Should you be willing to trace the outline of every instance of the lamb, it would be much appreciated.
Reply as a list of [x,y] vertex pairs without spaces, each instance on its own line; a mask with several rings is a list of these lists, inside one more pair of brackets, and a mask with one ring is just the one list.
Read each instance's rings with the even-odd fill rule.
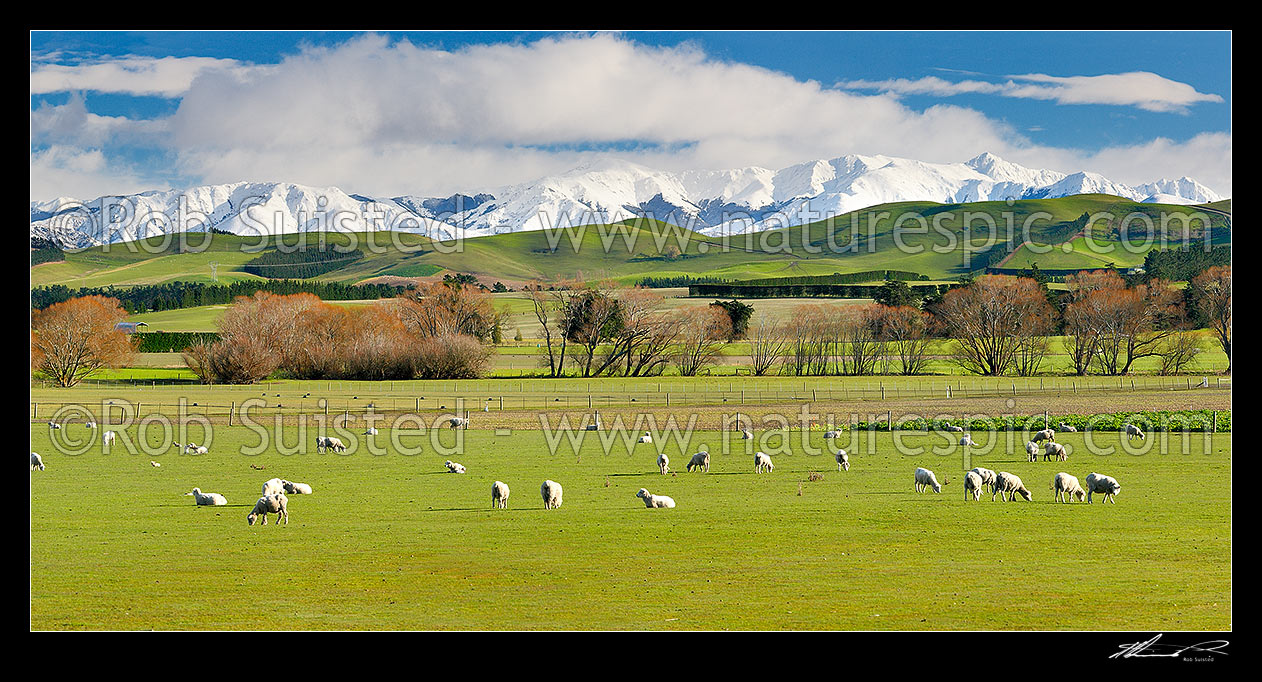
[[491,491],[492,507],[497,508],[506,509],[508,504],[508,500],[510,493],[508,485],[498,480],[493,483]]
[[1037,461],[1038,454],[1040,449],[1038,444],[1030,440],[1025,446],[1025,450],[1028,456],[1028,461],[1033,462]]
[[335,437],[317,436],[316,443],[317,452],[324,452],[330,450],[341,452],[345,451],[346,447],[341,440]]
[[1078,432],[1078,429],[1072,425],[1068,425],[1061,421],[1058,425],[1059,429],[1063,432],[1071,432],[1075,433]]
[[976,467],[970,471],[977,474],[981,479],[983,485],[993,487],[996,479],[996,473],[992,470],[981,467]]
[[701,451],[692,456],[686,468],[687,472],[698,471],[704,471],[708,473],[710,469],[710,457],[709,453],[705,451]]
[[449,420],[449,425],[451,429],[462,428],[468,429],[469,420],[467,418],[457,417],[451,417]]
[[262,487],[262,496],[266,497],[272,495],[284,493],[284,480],[277,478],[272,478],[265,482]]
[[646,489],[642,488],[637,492],[636,497],[640,498],[644,501],[646,508],[673,508],[676,506],[674,500],[667,496],[654,495],[649,493]]
[[1111,500],[1116,504],[1115,496],[1120,493],[1120,484],[1112,477],[1092,472],[1086,478],[1086,498],[1088,503],[1092,503],[1092,494],[1103,494],[1105,503]]
[[202,493],[199,488],[194,488],[192,492],[184,494],[187,496],[193,496],[195,499],[195,504],[199,506],[224,506],[228,503],[223,495],[216,493]]
[[562,488],[560,484],[550,480],[545,480],[541,486],[541,494],[544,504],[545,509],[554,509],[562,506]]
[[646,431],[643,436],[639,437],[638,443],[647,443],[649,444],[654,443],[650,432]]
[[944,430],[948,432],[961,433],[965,430],[961,427],[952,425],[948,422],[944,422]]
[[1145,439],[1145,435],[1139,427],[1129,423],[1124,425],[1124,430],[1128,440],[1138,437],[1141,441]]
[[959,445],[967,447],[976,447],[976,443],[973,441],[969,435],[966,435],[959,440]]
[[848,455],[843,449],[839,449],[835,455],[835,459],[838,465],[838,471],[848,471],[849,467]]
[[751,431],[745,430],[741,430],[741,440],[753,440],[753,435]]
[[96,428],[96,423],[93,421],[89,421],[85,423],[85,426],[90,429],[95,428]]
[[450,473],[465,474],[466,470],[464,466],[458,463],[453,462],[449,460],[445,462],[445,466]]
[[1045,461],[1049,460],[1054,455],[1057,461],[1063,461],[1067,460],[1067,452],[1064,445],[1056,442],[1049,441],[1045,445],[1044,453],[1043,457]]
[[840,430],[829,430],[824,433],[824,439],[837,439],[843,437],[843,432]]
[[39,470],[41,471],[45,470],[45,466],[39,453],[31,452],[31,471]]
[[770,472],[774,470],[774,465],[769,455],[760,451],[755,454],[754,460],[755,466],[755,473]]
[[1037,444],[1045,440],[1054,441],[1054,435],[1055,433],[1052,429],[1048,428],[1036,432],[1031,436],[1031,441]]
[[949,479],[942,484],[938,482],[935,475],[932,471],[922,468],[917,468],[914,473],[915,488],[917,492],[923,492],[927,488],[932,488],[935,493],[940,493],[943,485],[949,483]]
[[150,461],[151,466],[157,468],[161,467],[161,463],[151,460],[151,463]]
[[373,436],[378,435],[378,430],[374,427],[368,427],[364,433],[364,435],[369,435]]
[[116,441],[116,433],[113,431],[105,431],[102,436],[102,442],[103,446],[112,446]]
[[1057,502],[1061,502],[1070,503],[1074,497],[1079,501],[1084,500],[1085,493],[1076,477],[1064,472],[1059,472],[1054,478],[1051,484],[1051,489],[1055,491],[1055,498]]
[[61,429],[60,425],[52,421],[48,421],[48,425],[50,429],[57,430]]
[[656,461],[661,474],[666,475],[669,471],[669,459],[667,455],[663,453],[660,453]]
[[979,501],[983,486],[982,477],[972,470],[966,473],[964,482],[965,498],[966,502],[971,496],[974,501]]
[[[203,454],[207,454],[208,450],[205,446],[197,446],[194,442],[190,442],[183,446],[185,454],[193,454],[198,455]],[[172,443],[177,447],[182,447],[177,441]]]
[[1010,473],[1001,471],[997,473],[993,488],[992,501],[995,500],[996,495],[1001,496],[1007,494],[1006,501],[1012,501],[1018,493],[1026,501],[1032,500],[1032,494],[1023,484],[1020,478]]
[[276,526],[280,526],[282,519],[287,526],[288,521],[287,504],[287,497],[282,494],[274,494],[261,497],[256,503],[252,511],[247,517],[249,525],[253,526],[257,517],[262,516],[261,525],[267,525],[267,513],[277,514]]
[[285,494],[312,494],[312,488],[309,484],[292,482],[287,480],[282,480],[282,486]]

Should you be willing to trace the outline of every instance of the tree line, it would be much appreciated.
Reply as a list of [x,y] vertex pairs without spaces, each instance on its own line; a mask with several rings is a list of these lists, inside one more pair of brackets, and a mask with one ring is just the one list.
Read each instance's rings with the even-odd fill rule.
[[63,285],[52,285],[33,288],[30,293],[32,310],[41,310],[53,304],[87,296],[100,296],[117,299],[124,310],[131,314],[230,303],[238,297],[251,295],[260,291],[281,295],[309,293],[323,300],[360,300],[392,298],[405,291],[405,287],[386,284],[355,284],[284,279],[263,281],[242,281],[225,284],[211,284],[179,281],[153,285],[90,287],[72,289]]

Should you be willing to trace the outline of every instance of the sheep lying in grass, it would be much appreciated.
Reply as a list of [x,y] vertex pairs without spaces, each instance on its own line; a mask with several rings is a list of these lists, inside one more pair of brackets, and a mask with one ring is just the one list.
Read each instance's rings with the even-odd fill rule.
[[1124,425],[1124,432],[1128,440],[1138,437],[1141,441],[1145,439],[1145,433],[1138,427],[1130,423]]
[[844,449],[839,449],[835,455],[835,459],[838,465],[838,471],[848,471],[850,464],[849,466],[848,456]]
[[961,433],[965,430],[961,427],[951,425],[950,422],[943,422],[943,429],[948,432],[957,433]]
[[676,506],[674,500],[667,496],[652,495],[646,489],[642,488],[637,492],[636,497],[640,498],[644,501],[646,508],[673,508]]
[[453,462],[449,460],[445,462],[445,466],[450,473],[465,474],[466,470],[464,466],[458,463]]
[[708,473],[710,470],[710,454],[705,451],[701,451],[692,456],[686,468],[687,472],[698,471],[704,471]]
[[1092,503],[1092,494],[1103,494],[1105,503],[1111,500],[1116,504],[1115,496],[1120,493],[1120,484],[1112,477],[1092,472],[1086,478],[1086,488],[1087,502]]
[[763,452],[759,451],[754,455],[755,473],[759,473],[770,472],[774,470],[774,465],[770,456]]
[[1063,461],[1067,460],[1067,453],[1065,445],[1050,441],[1045,444],[1043,457],[1044,461],[1050,460],[1054,456],[1057,461]]
[[974,501],[979,501],[983,486],[982,478],[975,471],[970,471],[966,473],[964,482],[965,498],[966,502],[971,496]]
[[656,462],[659,468],[660,474],[666,475],[669,471],[669,459],[667,455],[662,452],[657,459]]
[[374,427],[370,427],[365,430],[364,435],[369,435],[373,436],[378,435],[378,430]]
[[492,507],[496,508],[507,509],[510,492],[508,485],[498,480],[493,483],[491,490]]
[[288,494],[312,494],[312,488],[309,484],[293,482],[286,480],[282,480],[283,493]]
[[56,423],[52,421],[48,421],[48,425],[50,429],[57,430],[61,429],[61,425]]
[[1054,478],[1050,487],[1055,493],[1055,501],[1069,503],[1075,498],[1080,502],[1084,499],[1085,493],[1077,478],[1065,472],[1059,472]]
[[971,447],[976,447],[976,443],[973,441],[969,435],[966,435],[960,439],[959,444],[960,446]]
[[201,506],[224,506],[228,503],[223,495],[216,493],[202,493],[199,488],[194,488],[191,492],[184,495],[189,496],[193,496],[195,500],[195,504]]
[[753,435],[751,431],[745,430],[741,430],[741,440],[753,440]]
[[933,471],[922,468],[917,468],[914,473],[915,488],[917,492],[924,492],[925,489],[930,488],[936,493],[940,493],[943,485],[949,483],[949,479],[940,485]]
[[262,516],[261,525],[267,525],[267,517],[269,513],[277,515],[276,525],[280,525],[282,521],[287,525],[288,521],[287,504],[287,497],[282,494],[274,494],[261,497],[256,503],[253,509],[247,517],[248,522],[252,527],[257,517]]
[[284,480],[277,478],[271,478],[263,484],[261,493],[264,497],[277,494],[282,494],[284,491]]
[[1063,432],[1070,432],[1074,433],[1079,432],[1077,428],[1071,425],[1068,425],[1063,422],[1058,423],[1058,428]]
[[[190,442],[183,446],[185,454],[190,454],[199,455],[208,453],[208,448],[204,446],[199,446],[192,442]],[[181,444],[174,443],[178,448]]]
[[89,421],[85,423],[85,426],[90,429],[95,428],[96,428],[97,424],[93,421]]
[[152,461],[150,463],[152,467],[158,468],[162,466],[159,462],[150,460]]
[[969,471],[976,473],[981,479],[982,485],[992,487],[993,489],[996,477],[996,472],[982,467],[976,467]]
[[640,438],[639,436],[638,443],[647,443],[649,444],[654,443],[650,432],[646,431]]
[[1020,478],[1010,473],[1001,471],[997,473],[993,487],[992,500],[993,502],[997,494],[1001,499],[1007,494],[1005,501],[1012,501],[1018,493],[1026,501],[1032,500],[1032,494],[1023,484]]
[[824,439],[837,439],[843,437],[843,432],[840,430],[829,430],[824,433]]
[[45,470],[45,465],[42,460],[42,457],[38,453],[32,452],[31,455],[31,471],[39,470],[41,471]]
[[545,509],[554,509],[562,506],[562,497],[563,491],[560,484],[550,480],[545,480],[541,486],[541,494]]
[[1032,441],[1028,441],[1025,446],[1025,450],[1028,456],[1028,461],[1033,462],[1037,461],[1038,456],[1040,449],[1038,444]]
[[115,431],[105,431],[102,436],[102,443],[103,447],[108,446],[112,446],[116,441],[117,437]]
[[1031,436],[1031,441],[1037,444],[1045,440],[1050,441],[1054,441],[1055,432],[1052,429],[1048,428],[1036,432]]

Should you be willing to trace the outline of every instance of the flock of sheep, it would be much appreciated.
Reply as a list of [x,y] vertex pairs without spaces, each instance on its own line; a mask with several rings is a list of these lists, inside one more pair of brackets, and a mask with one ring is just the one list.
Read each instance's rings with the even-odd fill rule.
[[[294,482],[278,478],[273,478],[263,483],[262,494],[247,517],[248,524],[252,526],[261,518],[261,525],[267,525],[267,514],[277,515],[276,524],[288,524],[288,495],[299,495],[312,494],[312,487],[308,484]],[[204,493],[199,488],[195,488],[185,495],[194,497],[195,506],[227,506],[227,497],[218,493]]]

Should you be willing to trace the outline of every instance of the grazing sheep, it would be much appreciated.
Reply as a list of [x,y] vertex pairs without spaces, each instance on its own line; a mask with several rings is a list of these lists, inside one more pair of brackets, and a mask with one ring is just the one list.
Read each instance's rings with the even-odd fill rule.
[[1105,503],[1111,500],[1116,504],[1115,496],[1120,493],[1120,484],[1112,477],[1092,472],[1086,478],[1086,496],[1088,504],[1092,502],[1092,494],[1103,494]]
[[966,473],[964,482],[965,498],[966,502],[971,496],[974,501],[979,501],[983,486],[982,477],[972,470]]
[[829,430],[824,433],[824,439],[837,439],[843,437],[843,432],[840,430]]
[[1053,441],[1049,441],[1045,444],[1043,457],[1044,461],[1050,460],[1054,456],[1057,461],[1063,461],[1067,460],[1067,452],[1064,445]]
[[282,480],[283,493],[288,494],[312,494],[312,488],[309,484],[293,482],[286,480]]
[[1063,422],[1058,423],[1058,428],[1063,432],[1071,432],[1075,433],[1079,431],[1077,428],[1071,425],[1068,425]]
[[39,453],[31,452],[31,471],[39,470],[41,471],[45,470],[45,466]]
[[216,493],[202,493],[199,488],[194,488],[192,492],[184,494],[187,496],[193,496],[195,499],[195,504],[201,506],[224,506],[228,503],[223,495]]
[[316,442],[317,452],[324,452],[330,450],[338,452],[344,452],[346,447],[341,440],[335,437],[318,436]]
[[949,483],[949,479],[940,484],[937,480],[934,472],[923,468],[917,468],[914,473],[915,486],[916,492],[924,492],[925,489],[932,488],[934,493],[940,493],[943,485]]
[[373,436],[378,435],[378,430],[374,427],[369,427],[364,433],[364,435],[371,435]]
[[741,440],[753,440],[753,435],[751,431],[745,430],[741,430]]
[[959,445],[967,447],[976,447],[976,443],[973,441],[969,435],[966,435],[959,440]]
[[996,479],[996,473],[992,470],[981,467],[976,467],[969,471],[976,473],[981,479],[983,485],[993,487]]
[[156,468],[161,467],[161,463],[154,461],[151,460],[150,465],[151,463],[151,466]]
[[835,455],[835,459],[838,465],[838,471],[848,471],[850,464],[849,466],[848,456],[844,449],[839,449]]
[[112,446],[116,441],[116,433],[113,431],[105,431],[102,436],[102,442],[103,446]]
[[673,508],[676,506],[674,500],[667,496],[652,495],[646,489],[642,488],[637,492],[636,497],[640,498],[644,501],[646,508]]
[[1069,503],[1075,497],[1079,502],[1084,499],[1085,493],[1077,478],[1065,472],[1059,472],[1054,478],[1051,484],[1051,489],[1055,491],[1055,501]]
[[277,515],[276,525],[281,525],[282,518],[286,526],[288,522],[287,503],[287,497],[282,494],[265,495],[260,498],[247,518],[249,525],[253,526],[257,517],[262,516],[261,525],[267,525],[267,514],[271,513]]
[[493,483],[491,491],[492,507],[496,508],[506,509],[508,504],[508,500],[510,493],[508,485],[498,480]]
[[467,418],[457,417],[453,417],[449,419],[449,426],[454,429],[459,428],[468,428],[469,421]]
[[701,451],[692,456],[686,468],[687,472],[698,471],[704,471],[708,473],[710,469],[710,457],[709,453],[705,451]]
[[1007,494],[1005,501],[1012,501],[1018,493],[1026,501],[1032,500],[1032,494],[1023,484],[1020,478],[1010,473],[1001,471],[997,473],[993,487],[992,500],[994,502],[996,495],[1002,497]]
[[462,465],[449,460],[445,462],[445,466],[450,473],[455,473],[462,474],[466,473],[466,468]]
[[1037,444],[1045,440],[1054,441],[1054,435],[1055,433],[1052,429],[1048,428],[1036,432],[1031,436],[1031,441]]
[[89,421],[85,423],[86,427],[91,429],[92,428],[96,428],[97,424],[93,421]]
[[1038,444],[1032,441],[1028,441],[1025,446],[1025,450],[1028,456],[1028,461],[1033,462],[1037,461],[1038,454],[1040,449]]
[[284,491],[284,480],[277,478],[272,478],[264,483],[262,487],[262,494],[264,497],[276,494],[282,494]]
[[541,494],[544,504],[545,509],[554,509],[562,506],[562,496],[563,492],[560,484],[550,480],[545,480],[541,486]]
[[770,472],[774,470],[774,465],[770,456],[763,452],[759,451],[754,455],[755,473]]
[[639,437],[638,443],[647,443],[649,444],[654,443],[650,432],[646,431],[643,436]]
[[[198,455],[203,454],[207,454],[208,450],[205,446],[197,446],[194,442],[190,442],[183,446],[185,454],[193,454]],[[174,446],[181,447],[179,443],[174,443]]]
[[1137,436],[1140,440],[1145,440],[1145,435],[1139,427],[1129,423],[1124,426],[1124,431],[1129,441]]
[[656,460],[660,473],[664,475],[669,473],[669,459],[667,455],[662,452]]

